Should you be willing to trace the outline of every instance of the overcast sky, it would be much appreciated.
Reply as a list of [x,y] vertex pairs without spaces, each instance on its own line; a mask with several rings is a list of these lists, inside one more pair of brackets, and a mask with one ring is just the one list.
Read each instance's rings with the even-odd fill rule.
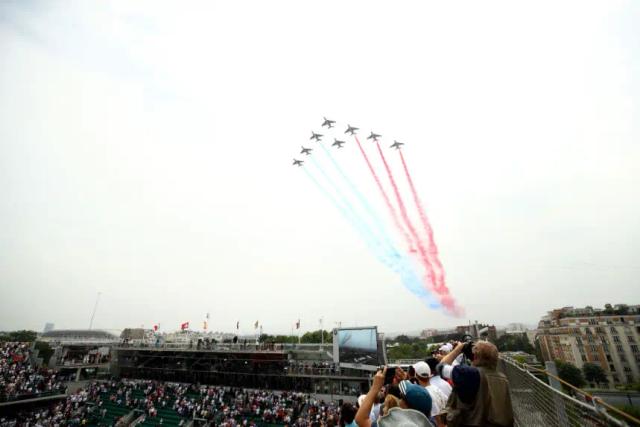
[[[536,323],[545,312],[556,307],[640,302],[640,105],[640,3],[631,1],[427,2],[324,1],[142,2],[0,1],[0,329],[41,329],[46,321],[60,328],[87,328],[97,293],[102,292],[93,327],[114,329],[159,323],[169,331],[188,320],[198,329],[206,312],[211,313],[210,329],[232,331],[239,319],[242,332],[250,332],[258,319],[266,332],[288,332],[299,317],[302,329],[333,326],[374,325],[387,332],[440,328],[476,320],[500,325],[512,322]],[[430,308],[403,287],[397,275],[379,262],[347,221],[290,162],[325,116],[383,134],[385,144],[400,140],[433,227],[451,292],[467,313],[459,319]],[[366,171],[353,143],[339,153],[339,160],[357,182],[366,182]],[[373,200],[378,196],[370,187],[365,194]]]

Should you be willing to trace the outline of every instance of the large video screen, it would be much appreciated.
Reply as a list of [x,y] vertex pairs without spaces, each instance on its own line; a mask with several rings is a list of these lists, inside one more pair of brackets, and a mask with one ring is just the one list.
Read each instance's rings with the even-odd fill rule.
[[340,364],[364,365],[375,366],[379,365],[377,331],[376,327],[368,327],[366,328],[356,328],[338,329],[336,334],[339,360]]

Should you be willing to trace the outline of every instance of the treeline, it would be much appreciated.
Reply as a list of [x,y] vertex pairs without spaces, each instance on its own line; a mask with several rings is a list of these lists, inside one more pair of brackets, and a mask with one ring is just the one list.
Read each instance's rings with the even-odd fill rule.
[[35,331],[25,330],[20,331],[4,332],[0,332],[0,342],[31,342],[35,341],[37,337],[37,333]]
[[307,332],[299,337],[296,335],[277,335],[261,334],[258,339],[262,343],[288,343],[295,344],[299,342],[305,344],[318,344],[322,342],[327,343],[332,343],[333,334],[329,331],[321,330]]

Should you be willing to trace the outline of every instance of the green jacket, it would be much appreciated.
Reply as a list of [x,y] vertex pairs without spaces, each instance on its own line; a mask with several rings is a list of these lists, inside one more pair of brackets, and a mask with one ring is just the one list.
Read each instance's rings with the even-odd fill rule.
[[514,423],[508,380],[505,375],[495,370],[482,367],[477,367],[480,374],[480,386],[474,399],[469,403],[463,402],[457,395],[455,385],[447,403],[447,427],[477,426],[488,427],[512,427]]

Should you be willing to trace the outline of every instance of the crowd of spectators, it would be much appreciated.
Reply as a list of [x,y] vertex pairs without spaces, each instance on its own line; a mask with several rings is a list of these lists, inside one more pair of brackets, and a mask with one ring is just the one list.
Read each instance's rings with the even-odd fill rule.
[[9,342],[2,342],[0,346],[0,401],[37,397],[46,394],[65,393],[65,379],[50,369],[42,368],[36,368],[33,359],[33,354],[30,347],[31,343]]
[[[404,369],[400,367],[386,367],[375,374],[372,385],[368,393],[359,397],[356,404],[320,400],[306,393],[272,391],[147,380],[122,379],[90,383],[87,387],[44,409],[37,409],[13,419],[0,419],[0,427],[81,425],[104,418],[109,407],[123,408],[122,413],[132,413],[139,419],[150,420],[157,425],[163,424],[163,416],[180,420],[181,425],[192,419],[209,425],[230,427],[278,424],[295,427],[379,427],[406,424],[418,426],[471,425],[512,426],[513,422],[508,383],[502,374],[496,371],[498,352],[493,344],[486,342],[466,342],[443,346],[429,358]],[[0,396],[11,396],[55,390],[61,381],[50,371],[37,371],[30,363],[31,354],[28,345],[19,343],[4,343],[1,348],[0,369]],[[328,364],[316,362],[289,365],[293,369],[323,372],[336,368]]]
[[73,425],[86,425],[96,408],[85,404],[91,400],[91,394],[89,390],[80,390],[61,401],[28,411],[23,411],[12,417],[0,417],[0,427],[7,427],[38,426],[47,427]]

